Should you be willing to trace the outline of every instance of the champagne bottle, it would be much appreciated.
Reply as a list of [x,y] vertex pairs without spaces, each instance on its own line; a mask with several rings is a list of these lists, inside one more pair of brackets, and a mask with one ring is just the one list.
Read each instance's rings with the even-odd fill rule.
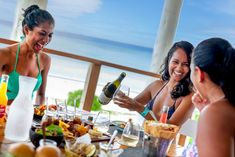
[[110,102],[116,90],[120,85],[123,79],[125,78],[126,74],[127,73],[122,72],[118,78],[112,82],[107,84],[103,89],[102,92],[99,97],[98,100],[101,104],[106,105]]

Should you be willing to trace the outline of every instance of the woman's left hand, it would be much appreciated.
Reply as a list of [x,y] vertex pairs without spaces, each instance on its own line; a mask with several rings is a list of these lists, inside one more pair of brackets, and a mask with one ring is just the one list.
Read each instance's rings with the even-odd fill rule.
[[204,98],[202,98],[202,97],[198,91],[196,91],[192,97],[192,101],[195,107],[198,108],[199,112],[200,111],[208,104],[208,100]]

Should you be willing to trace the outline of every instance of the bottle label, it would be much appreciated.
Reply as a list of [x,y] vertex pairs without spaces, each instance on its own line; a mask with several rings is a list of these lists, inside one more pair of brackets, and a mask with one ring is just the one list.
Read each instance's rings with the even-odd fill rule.
[[108,104],[111,100],[112,98],[107,97],[104,93],[103,91],[99,97],[99,102],[104,105]]
[[0,118],[2,118],[5,114],[6,106],[4,105],[0,105]]

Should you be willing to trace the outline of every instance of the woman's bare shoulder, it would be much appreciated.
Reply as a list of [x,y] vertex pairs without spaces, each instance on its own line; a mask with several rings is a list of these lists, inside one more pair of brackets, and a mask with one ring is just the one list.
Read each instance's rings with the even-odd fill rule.
[[47,54],[45,52],[41,52],[40,55],[40,61],[43,67],[44,67],[51,63],[51,57]]
[[233,123],[235,120],[235,109],[234,105],[232,105],[227,99],[223,99],[225,100],[218,101],[205,107],[202,111],[201,113],[201,117],[206,121],[207,121],[211,124],[213,124],[213,123],[218,125],[222,125],[227,124],[232,122],[235,130],[235,123]]
[[227,99],[223,99],[223,100],[218,101],[208,105],[209,106],[205,107],[206,108],[201,111],[204,113],[209,114],[211,113],[224,114],[226,115],[231,112],[234,113],[235,111],[235,106],[230,103]]
[[9,58],[15,54],[17,50],[17,44],[14,44],[9,46],[1,48],[0,47],[0,52],[1,58],[5,57],[3,58]]
[[155,88],[160,88],[164,85],[164,81],[162,80],[157,80],[153,81],[152,83],[150,83],[149,87],[152,88],[157,89]]
[[[229,148],[231,143],[230,138],[235,136],[234,135],[234,131],[235,133],[234,127],[235,123],[234,122],[235,118],[234,114],[235,110],[233,105],[227,101],[229,100],[224,99],[210,104],[203,108],[201,112],[198,124],[197,137],[196,142],[198,146],[199,154],[210,154],[214,153],[218,154],[220,153],[221,154],[217,156],[230,156],[227,154],[228,155],[223,154],[229,152]],[[209,150],[216,147],[222,148],[221,149],[211,152],[207,150]],[[207,144],[207,148],[203,147]]]

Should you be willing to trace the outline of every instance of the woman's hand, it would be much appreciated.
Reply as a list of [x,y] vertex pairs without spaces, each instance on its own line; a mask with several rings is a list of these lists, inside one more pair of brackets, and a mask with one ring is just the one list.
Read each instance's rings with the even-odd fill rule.
[[207,99],[202,98],[202,97],[198,91],[196,91],[192,97],[192,101],[195,107],[198,108],[199,112],[200,111],[207,105],[209,104],[207,103],[209,103]]
[[121,107],[124,108],[126,108],[132,111],[137,111],[137,112],[143,108],[143,105],[129,97],[125,95],[121,96],[123,97],[114,97],[113,100],[114,104],[116,104]]

